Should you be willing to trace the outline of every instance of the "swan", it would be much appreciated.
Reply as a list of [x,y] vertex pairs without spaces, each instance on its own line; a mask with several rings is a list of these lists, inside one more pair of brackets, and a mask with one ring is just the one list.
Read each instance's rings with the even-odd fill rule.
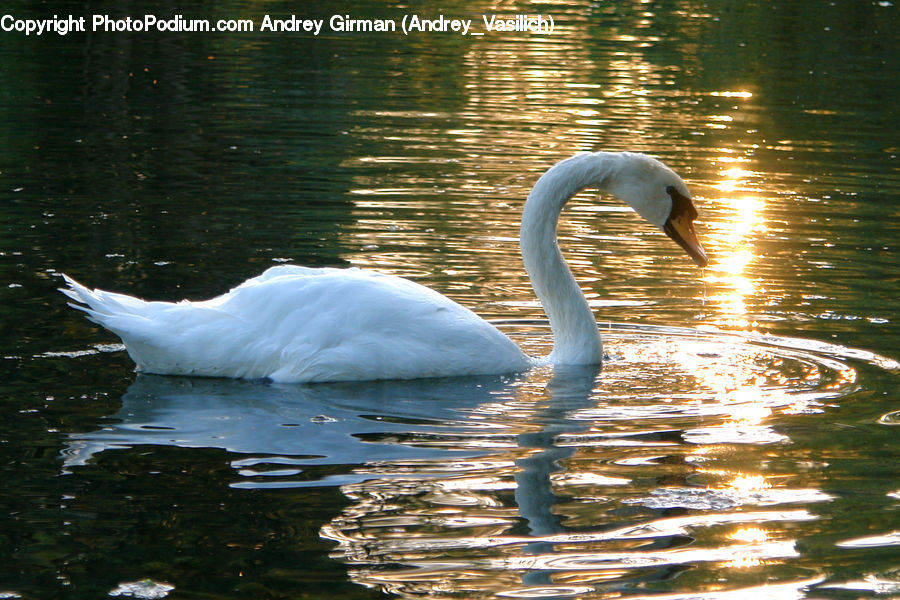
[[291,265],[275,266],[220,296],[206,301],[150,302],[122,294],[88,288],[63,274],[67,287],[61,289],[88,318],[119,336],[140,373],[262,379],[278,382],[354,381],[513,373],[525,371],[538,364],[567,365],[601,364],[603,356],[602,343],[593,313],[561,253],[556,236],[557,219],[568,199],[586,187],[602,189],[629,204],[638,214],[672,238],[702,268],[708,260],[692,226],[697,214],[684,181],[661,161],[640,153],[593,152],[577,154],[554,165],[538,179],[525,203],[521,219],[520,246],[525,269],[549,319],[553,336],[553,351],[545,358],[529,358],[512,340],[470,310],[424,286],[399,277],[361,269],[313,268]]

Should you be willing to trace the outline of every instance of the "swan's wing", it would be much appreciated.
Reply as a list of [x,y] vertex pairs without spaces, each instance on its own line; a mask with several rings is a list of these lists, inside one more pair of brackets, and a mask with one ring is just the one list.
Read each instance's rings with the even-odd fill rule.
[[265,334],[253,339],[255,345],[266,345],[258,353],[270,355],[267,377],[279,381],[320,381],[388,379],[510,372],[526,369],[531,363],[517,346],[495,328],[469,310],[434,291],[406,279],[358,269],[307,269],[285,266],[274,268],[235,289],[225,298],[216,300],[222,309],[240,315],[255,314],[257,326]]

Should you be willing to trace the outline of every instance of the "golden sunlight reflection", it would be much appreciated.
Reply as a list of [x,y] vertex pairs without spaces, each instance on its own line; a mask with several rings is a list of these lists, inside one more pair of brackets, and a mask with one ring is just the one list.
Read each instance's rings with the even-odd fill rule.
[[717,97],[735,98],[748,99],[753,97],[752,93],[748,91],[716,91],[710,93],[710,96]]
[[726,328],[747,331],[755,329],[759,324],[749,318],[746,299],[764,292],[748,272],[755,259],[754,244],[757,237],[767,230],[763,219],[764,204],[762,200],[748,191],[748,181],[758,174],[740,165],[748,159],[741,157],[735,157],[729,149],[721,149],[717,162],[723,167],[719,172],[721,179],[714,187],[724,195],[715,201],[722,207],[721,218],[711,220],[707,226],[706,242],[710,246],[712,259],[704,280],[714,289],[707,299],[720,315],[714,319],[717,324]]
[[[730,423],[737,425],[750,425],[754,426],[762,424],[763,421],[772,414],[772,409],[764,405],[752,403],[748,403],[735,407],[731,411],[732,420]],[[758,396],[758,390],[756,395]]]
[[758,558],[751,556],[743,556],[723,563],[723,568],[732,568],[739,569],[757,567],[765,563]]
[[769,539],[767,532],[762,528],[750,526],[752,527],[742,527],[731,533],[728,537],[733,540],[746,543],[763,543]]
[[771,486],[762,475],[739,475],[726,484],[732,489],[744,495],[752,493],[756,493],[771,487]]

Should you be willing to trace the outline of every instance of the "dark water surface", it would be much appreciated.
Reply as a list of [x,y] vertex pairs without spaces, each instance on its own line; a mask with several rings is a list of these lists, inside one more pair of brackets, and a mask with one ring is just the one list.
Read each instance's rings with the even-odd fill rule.
[[[255,20],[285,16],[401,19],[404,14],[470,19],[483,32],[482,13],[553,15],[554,33],[423,34],[101,33],[32,36],[0,31],[0,387],[0,598],[379,598],[883,598],[900,596],[900,341],[898,298],[900,215],[898,12],[894,2],[686,2],[446,3],[438,9],[364,2],[304,10],[288,3],[119,4],[116,15]],[[540,172],[575,151],[640,150],[659,156],[684,176],[693,192],[710,266],[700,272],[669,240],[609,198],[583,192],[572,201],[559,228],[562,245],[602,325],[610,359],[599,372],[538,370],[515,377],[306,386],[139,376],[115,339],[68,308],[57,290],[63,271],[93,286],[159,299],[209,298],[276,263],[376,268],[421,282],[490,317],[536,355],[550,351],[551,340],[517,255],[518,212]],[[92,14],[107,10],[93,4],[12,2],[2,10],[20,19]]]

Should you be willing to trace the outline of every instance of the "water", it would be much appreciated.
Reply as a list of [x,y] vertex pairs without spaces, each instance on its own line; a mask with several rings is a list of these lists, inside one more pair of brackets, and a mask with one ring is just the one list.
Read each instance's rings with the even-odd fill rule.
[[[898,286],[897,8],[890,2],[688,3],[582,3],[503,6],[503,11],[553,14],[554,35],[496,34],[466,38],[451,35],[95,34],[32,37],[0,32],[0,293],[2,297],[0,403],[0,597],[254,597],[851,598],[900,596]],[[577,150],[642,150],[660,156],[687,179],[702,218],[697,226],[712,263],[701,272],[673,244],[612,200],[587,191],[573,199],[561,223],[560,240],[604,330],[609,359],[602,370],[534,371],[521,376],[309,386],[138,376],[115,338],[88,323],[56,293],[62,271],[92,285],[163,299],[210,297],[279,262],[375,268],[415,279],[494,319],[532,354],[549,352],[550,337],[517,255],[518,213],[532,183],[547,166]],[[256,18],[299,10],[287,5],[235,2],[186,18]],[[7,12],[28,17],[85,13],[81,5],[59,1],[38,9],[13,1]],[[328,12],[388,19],[413,9],[349,2]],[[495,7],[450,2],[442,13],[476,20]]]

